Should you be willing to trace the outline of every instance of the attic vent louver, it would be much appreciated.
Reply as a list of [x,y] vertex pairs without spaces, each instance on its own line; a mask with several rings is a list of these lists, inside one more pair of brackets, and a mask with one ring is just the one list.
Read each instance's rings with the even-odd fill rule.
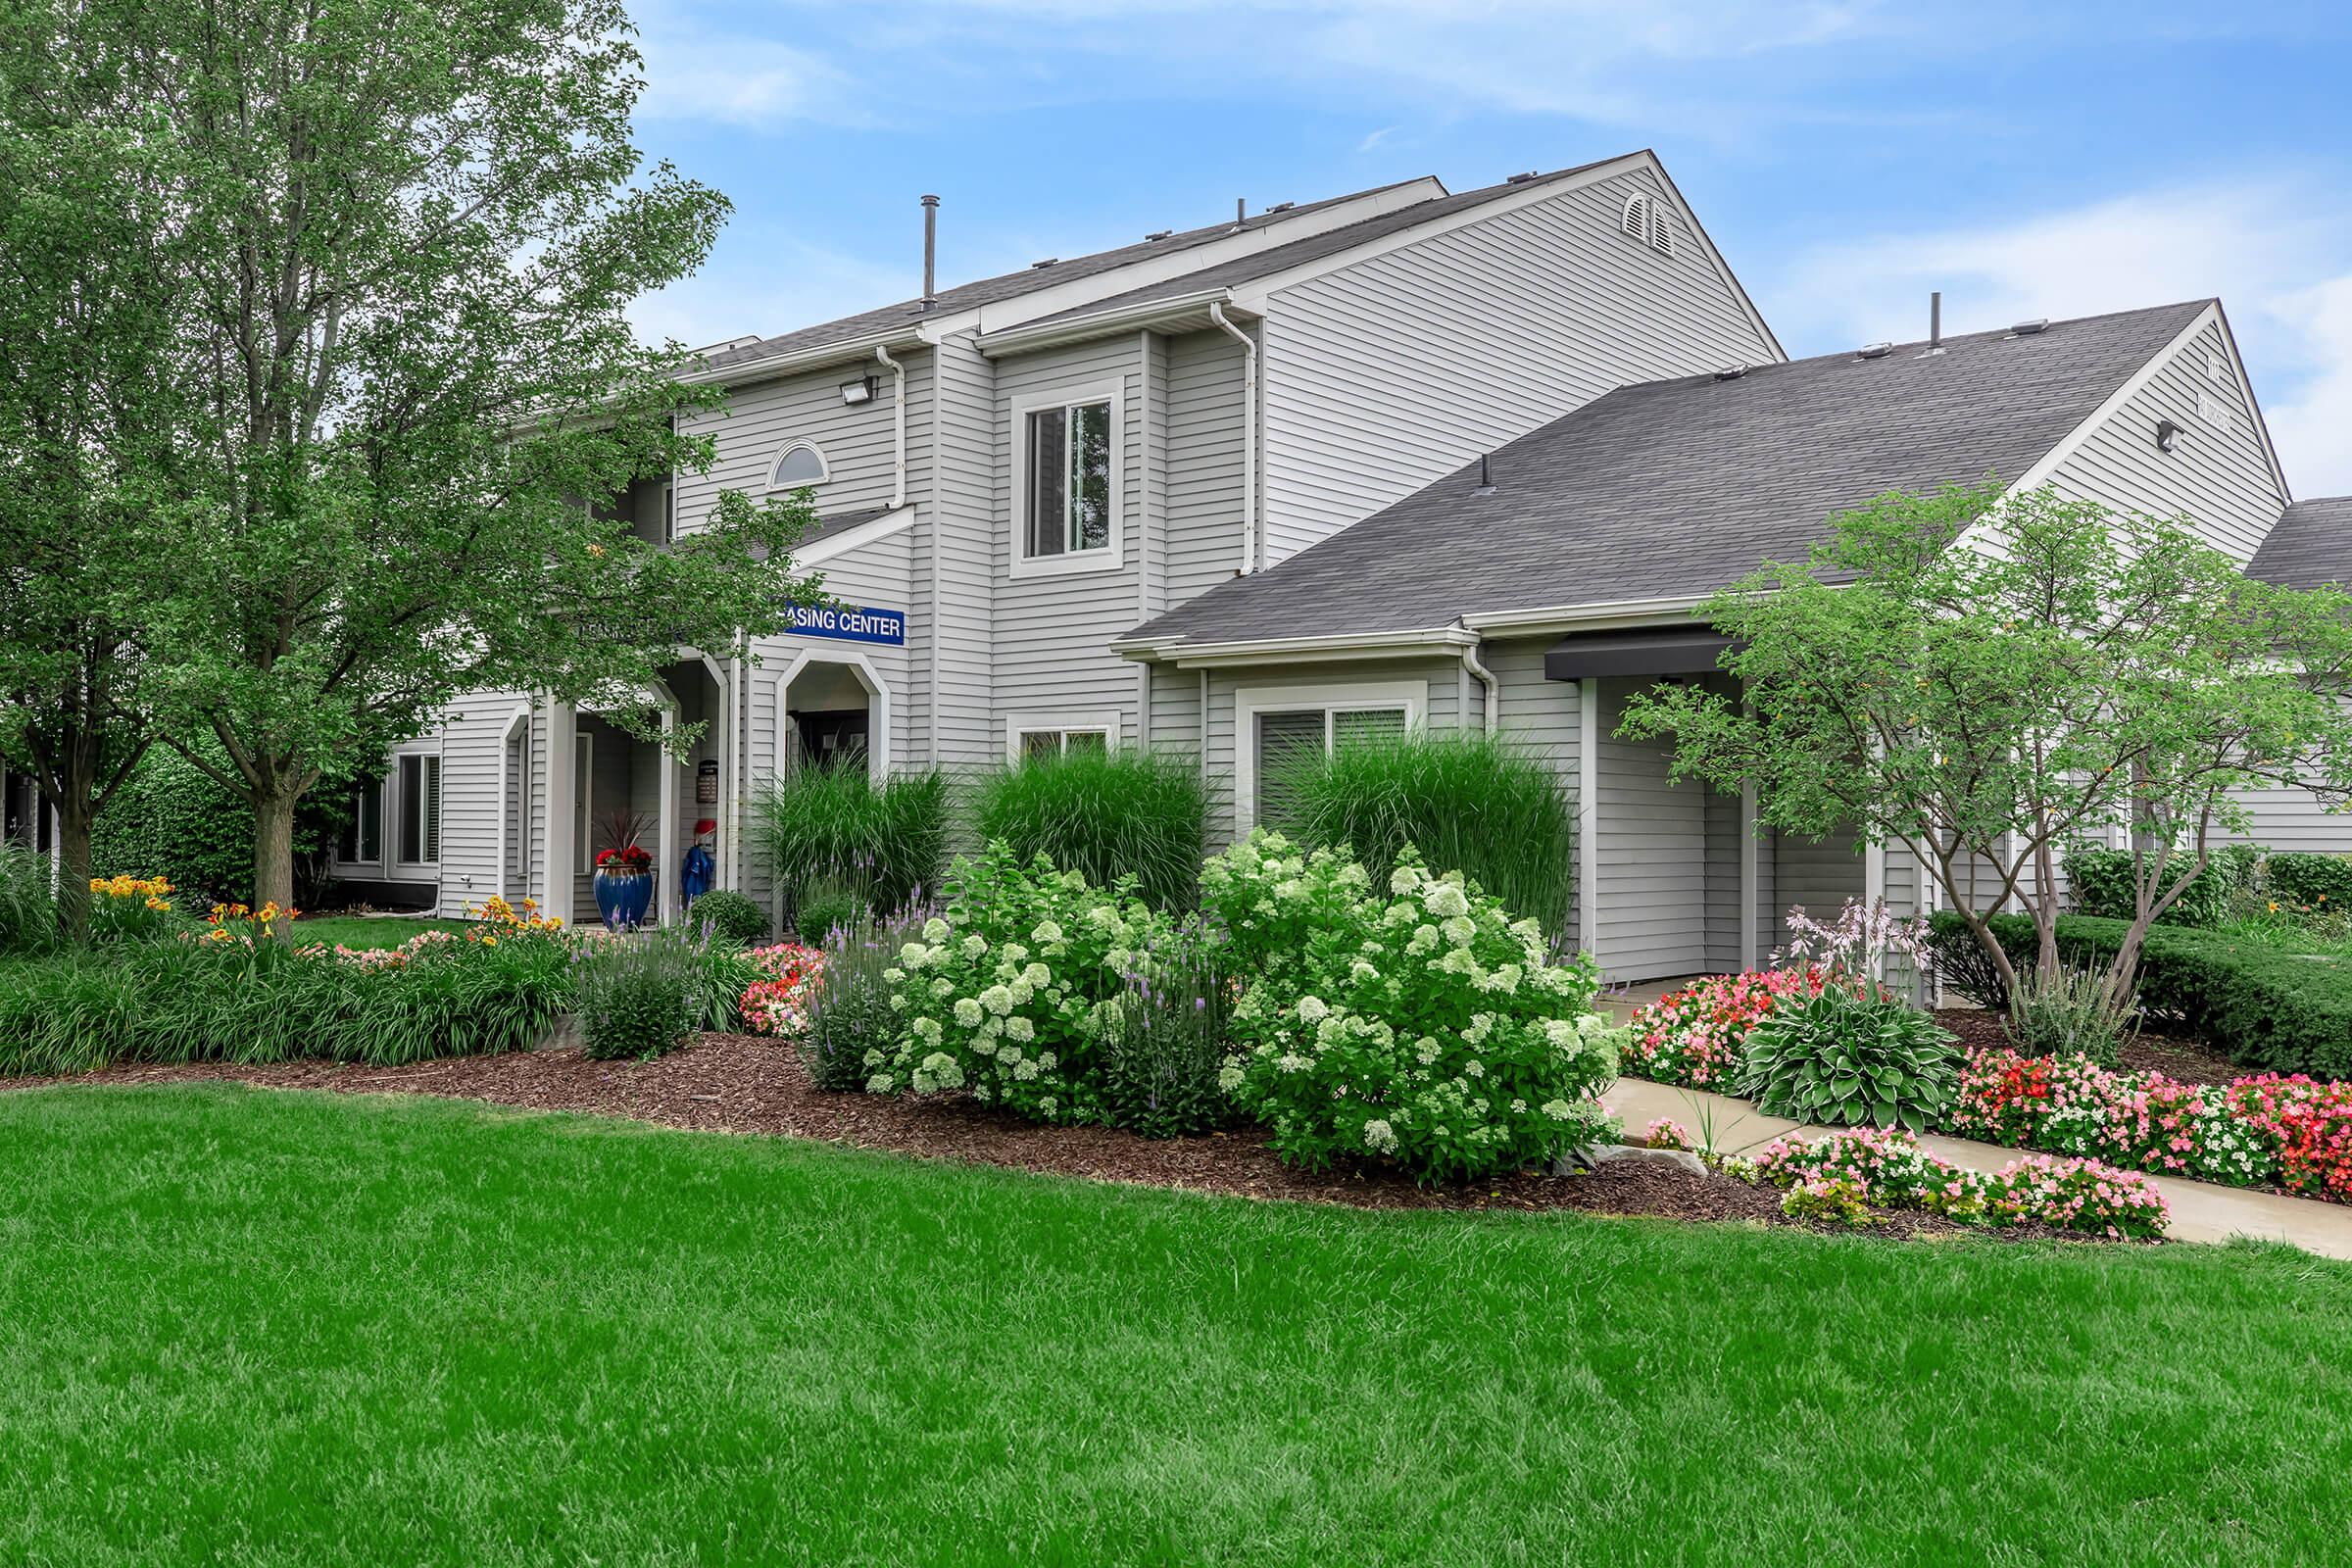
[[1748,373],[1749,366],[1743,363],[1738,365],[1730,366],[1720,368],[1713,372],[1714,379],[1720,382],[1740,379]]
[[1875,360],[1885,358],[1890,355],[1893,345],[1890,341],[1880,341],[1865,345],[1857,351],[1857,357],[1862,360]]
[[1165,239],[1171,236],[1173,229],[1163,229],[1148,233],[1143,237],[1148,241],[1156,241]]
[[2016,323],[2011,330],[2012,336],[2029,336],[2042,334],[2049,326],[2049,318],[2034,318]]
[[1031,270],[1043,270],[1057,265],[1058,258],[1047,258],[1031,264]]
[[1628,198],[1621,213],[1621,232],[1641,240],[1661,255],[1673,256],[1673,240],[1670,221],[1662,205],[1652,196],[1644,194]]

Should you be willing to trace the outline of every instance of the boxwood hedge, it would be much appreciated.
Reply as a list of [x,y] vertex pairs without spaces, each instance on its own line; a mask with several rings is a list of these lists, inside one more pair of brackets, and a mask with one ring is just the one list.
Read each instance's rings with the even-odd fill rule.
[[[2293,953],[2267,943],[2195,928],[2158,925],[2149,931],[2139,967],[2138,988],[2142,1008],[2185,1028],[2251,1070],[2309,1073],[2320,1078],[2352,1078],[2352,958]],[[1975,943],[1959,913],[1945,909],[1933,915],[1935,953],[1947,984],[1990,1005],[2005,1005],[1987,961],[1969,962]],[[2061,956],[2083,967],[2107,964],[2120,948],[2128,921],[2069,914],[2057,922]],[[2018,967],[2034,962],[2036,945],[2031,920],[2021,913],[1991,916],[1991,931]]]

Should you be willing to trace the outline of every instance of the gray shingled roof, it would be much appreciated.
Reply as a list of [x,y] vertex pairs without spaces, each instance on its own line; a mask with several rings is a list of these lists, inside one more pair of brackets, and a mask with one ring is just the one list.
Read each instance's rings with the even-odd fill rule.
[[1706,593],[1733,582],[1768,559],[1800,560],[1831,514],[1896,488],[1916,491],[2023,475],[2209,305],[2209,300],[2054,323],[2037,336],[1991,332],[1947,338],[1944,353],[1927,358],[1917,342],[1871,361],[1850,352],[1755,368],[1732,381],[1700,375],[1621,387],[1493,454],[1494,496],[1475,496],[1476,463],[1267,570],[1226,582],[1129,635],[1185,637],[1194,643],[1435,629],[1467,614]]
[[1337,203],[1356,199],[1416,181],[1405,180],[1250,217],[1238,223],[1230,220],[1093,254],[1061,260],[1047,269],[1032,268],[939,290],[934,310],[926,314],[917,298],[803,328],[707,357],[709,365],[723,367],[824,346],[899,327],[909,327],[925,318],[999,303],[1078,278],[1105,272],[1141,260],[1201,246],[1240,230],[1251,230],[1286,221]]
[[1640,156],[1626,154],[1528,178],[1431,199],[1189,273],[1048,316],[1023,325],[1039,325],[1082,318],[1162,298],[1172,298],[1214,288],[1230,288],[1339,253],[1502,197],[1566,179],[1606,164]]
[[2306,589],[2328,585],[2352,586],[2352,495],[2305,500],[2288,506],[2246,568],[2250,576],[2286,587]]

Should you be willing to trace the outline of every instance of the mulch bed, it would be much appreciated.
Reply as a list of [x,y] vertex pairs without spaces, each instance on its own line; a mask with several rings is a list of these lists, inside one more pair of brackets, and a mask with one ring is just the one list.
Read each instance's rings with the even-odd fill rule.
[[[540,1110],[614,1115],[685,1130],[794,1136],[919,1156],[990,1164],[1049,1174],[1259,1199],[1348,1204],[1365,1208],[1548,1211],[1754,1223],[1828,1231],[1845,1228],[1783,1216],[1779,1191],[1654,1160],[1618,1159],[1570,1177],[1530,1171],[1472,1184],[1426,1188],[1380,1169],[1306,1173],[1280,1163],[1257,1130],[1153,1141],[1107,1127],[1043,1127],[962,1098],[892,1099],[819,1091],[790,1047],[759,1037],[709,1035],[685,1050],[649,1062],[592,1060],[574,1047],[494,1055],[438,1059],[388,1067],[325,1062],[130,1064],[74,1078],[0,1081],[0,1088],[28,1088],[47,1083],[115,1085],[234,1081],[267,1088],[434,1095]],[[1901,1238],[1989,1235],[2007,1239],[2085,1239],[2037,1227],[1985,1233],[1920,1212],[1896,1211],[1869,1233]]]
[[[2144,1032],[2121,1048],[2118,1066],[2125,1071],[2156,1071],[2184,1084],[2226,1084],[2250,1072],[2200,1041]],[[1979,1007],[1948,1007],[1936,1010],[1936,1021],[1956,1034],[1966,1049],[2007,1049],[2011,1044],[2002,1026],[2002,1013]]]

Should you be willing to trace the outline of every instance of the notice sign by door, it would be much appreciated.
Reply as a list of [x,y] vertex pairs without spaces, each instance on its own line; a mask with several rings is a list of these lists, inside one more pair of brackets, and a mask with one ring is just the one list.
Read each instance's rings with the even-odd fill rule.
[[889,609],[837,607],[793,607],[791,630],[805,636],[904,647],[906,639],[906,617],[904,612]]

